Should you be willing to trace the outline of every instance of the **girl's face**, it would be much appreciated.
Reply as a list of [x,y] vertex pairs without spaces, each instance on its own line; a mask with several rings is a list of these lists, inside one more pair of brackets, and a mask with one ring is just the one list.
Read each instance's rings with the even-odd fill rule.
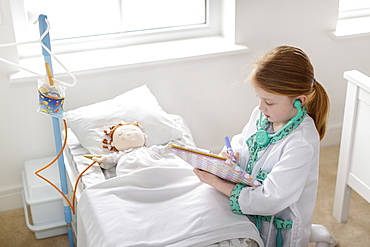
[[294,101],[300,97],[295,98],[276,94],[271,93],[266,91],[259,87],[254,83],[253,86],[256,95],[259,99],[259,108],[263,113],[268,120],[273,123],[273,127],[274,131],[278,131],[281,128],[292,118],[297,114],[297,109],[293,105]]

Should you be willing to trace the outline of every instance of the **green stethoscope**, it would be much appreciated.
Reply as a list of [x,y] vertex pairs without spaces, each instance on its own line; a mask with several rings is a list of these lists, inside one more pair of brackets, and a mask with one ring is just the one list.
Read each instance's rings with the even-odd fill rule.
[[262,125],[267,121],[262,121],[262,111],[261,111],[257,126],[258,129],[256,133],[253,135],[246,141],[249,149],[250,159],[247,166],[247,173],[251,174],[255,163],[259,159],[258,154],[261,151],[267,148],[270,144],[275,142],[283,138],[296,128],[303,120],[306,114],[306,110],[302,109],[300,100],[296,100],[293,104],[294,107],[297,108],[297,114],[284,125],[281,129],[271,135]]
[[259,123],[259,127],[257,132],[255,138],[256,143],[261,146],[265,146],[269,144],[270,143],[272,138],[279,135],[282,131],[284,131],[287,126],[289,126],[298,119],[302,116],[302,111],[301,102],[300,100],[296,100],[293,104],[294,107],[297,108],[297,114],[291,119],[279,130],[275,133],[271,134],[262,127],[262,111],[260,111]]

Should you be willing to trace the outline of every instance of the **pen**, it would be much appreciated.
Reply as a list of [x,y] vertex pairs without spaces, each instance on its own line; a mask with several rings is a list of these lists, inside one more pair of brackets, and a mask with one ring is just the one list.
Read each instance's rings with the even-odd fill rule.
[[230,143],[229,137],[227,136],[224,138],[227,150],[227,152],[230,156],[233,163],[236,163],[236,159]]

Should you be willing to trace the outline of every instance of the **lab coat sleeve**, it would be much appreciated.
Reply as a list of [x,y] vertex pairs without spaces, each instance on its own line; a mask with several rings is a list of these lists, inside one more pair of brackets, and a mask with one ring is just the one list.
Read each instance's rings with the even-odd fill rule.
[[[257,188],[251,187],[245,187],[240,190],[240,194],[238,196],[238,203],[243,214],[260,215],[273,215],[288,207],[297,201],[300,197],[305,186],[309,173],[311,164],[314,154],[314,148],[302,138],[300,141],[294,140],[288,141],[281,151],[281,157],[275,165],[265,180],[263,185]],[[300,138],[296,136],[290,136],[294,138]]]

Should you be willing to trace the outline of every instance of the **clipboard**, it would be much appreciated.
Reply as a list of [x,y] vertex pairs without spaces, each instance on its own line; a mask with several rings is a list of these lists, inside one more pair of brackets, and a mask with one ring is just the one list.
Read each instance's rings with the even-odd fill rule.
[[236,183],[242,183],[254,187],[262,185],[250,175],[235,163],[226,163],[227,158],[220,156],[216,155],[206,150],[195,147],[187,146],[178,146],[171,143],[168,145],[168,149],[175,154],[195,168],[197,168],[211,173],[225,180]]

